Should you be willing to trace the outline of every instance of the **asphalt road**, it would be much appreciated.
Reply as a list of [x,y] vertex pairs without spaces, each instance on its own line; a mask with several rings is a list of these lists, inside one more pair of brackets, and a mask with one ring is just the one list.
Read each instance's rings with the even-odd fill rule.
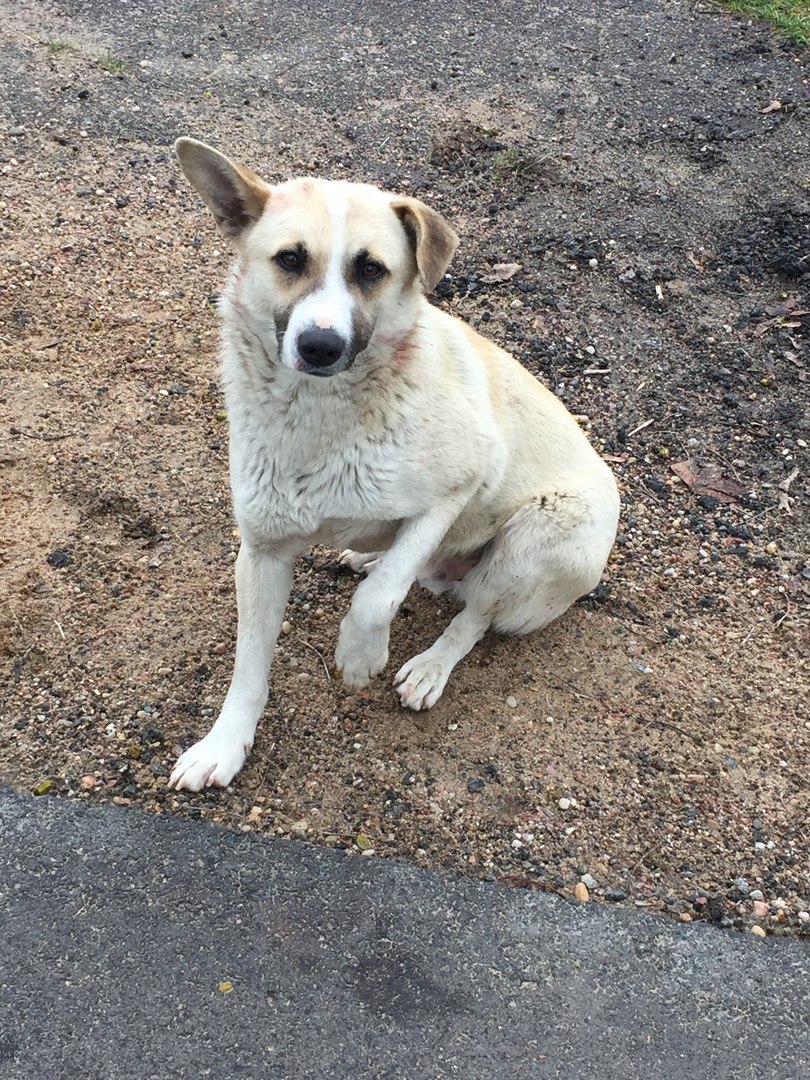
[[212,1076],[268,1078],[525,1078],[550,1077],[798,1080],[810,1074],[810,952],[803,943],[745,936],[415,869],[403,863],[361,857],[118,808],[92,808],[46,797],[36,798],[0,791],[0,894],[2,962],[0,969],[0,1078],[18,1080],[39,1076],[93,1080],[161,1080]]

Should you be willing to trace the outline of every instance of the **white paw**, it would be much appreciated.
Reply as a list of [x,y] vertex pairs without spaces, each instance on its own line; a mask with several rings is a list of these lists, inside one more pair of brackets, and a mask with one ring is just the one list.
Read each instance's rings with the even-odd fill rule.
[[430,709],[439,699],[449,678],[450,670],[441,660],[431,656],[426,652],[413,658],[404,665],[395,676],[394,684],[398,691],[402,705],[417,711]]
[[347,617],[342,624],[335,655],[336,664],[344,682],[350,687],[359,689],[365,687],[373,677],[383,670],[388,660],[388,630],[372,633],[346,629]]
[[362,553],[349,549],[342,551],[338,558],[338,563],[347,566],[355,573],[368,572],[376,563],[380,554],[379,552]]
[[194,744],[179,757],[169,779],[169,787],[178,790],[198,791],[205,787],[217,786],[226,787],[244,764],[251,745],[229,735],[212,732]]

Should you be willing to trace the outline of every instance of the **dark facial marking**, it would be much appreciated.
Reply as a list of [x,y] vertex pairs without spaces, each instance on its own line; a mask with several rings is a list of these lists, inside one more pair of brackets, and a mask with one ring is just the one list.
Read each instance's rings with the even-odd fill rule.
[[366,349],[368,345],[374,329],[374,325],[368,318],[366,314],[359,308],[355,307],[352,318],[352,336],[350,344],[350,351],[353,359],[360,353]]
[[362,250],[355,256],[351,269],[353,278],[365,291],[371,286],[378,284],[387,276],[388,272],[384,264],[370,255],[368,251]]
[[282,249],[275,255],[274,260],[281,270],[287,273],[299,276],[303,274],[307,267],[308,259],[308,254],[303,244],[300,243],[292,247]]

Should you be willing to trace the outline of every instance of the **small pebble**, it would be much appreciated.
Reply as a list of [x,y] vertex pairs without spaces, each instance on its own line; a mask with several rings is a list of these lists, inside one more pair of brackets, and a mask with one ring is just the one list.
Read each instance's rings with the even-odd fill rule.
[[754,889],[749,892],[750,899],[755,900],[760,900],[764,899],[762,891],[758,889]]
[[561,810],[568,810],[572,804],[572,800],[568,798],[562,798],[558,800],[558,805]]
[[604,899],[611,902],[620,902],[626,900],[627,896],[626,892],[624,890],[616,888],[609,888],[604,891]]
[[679,918],[681,922],[688,923],[692,921],[692,917],[690,913],[685,912],[680,914]]
[[508,707],[512,708],[516,708],[518,703],[516,698],[510,695],[506,697],[505,702]]
[[289,621],[284,620],[281,625],[281,630],[282,634],[287,635],[291,634],[292,627]]
[[581,881],[576,884],[574,892],[576,899],[580,901],[588,901],[590,898],[588,889],[584,883]]
[[292,825],[288,834],[295,839],[304,840],[306,839],[309,826],[307,820],[300,820]]
[[801,922],[806,925],[806,924],[810,923],[810,912],[806,911],[798,911],[798,917]]
[[766,932],[761,926],[755,925],[750,928],[750,932],[756,936],[763,938],[767,936]]
[[597,888],[597,881],[588,873],[581,875],[580,880],[585,886],[588,890],[592,891]]
[[763,919],[768,917],[770,910],[768,904],[759,900],[755,900],[753,903],[753,913],[756,918]]

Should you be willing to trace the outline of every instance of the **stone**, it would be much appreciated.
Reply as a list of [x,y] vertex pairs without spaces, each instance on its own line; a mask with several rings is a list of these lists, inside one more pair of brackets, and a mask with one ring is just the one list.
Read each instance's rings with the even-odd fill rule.
[[609,888],[604,891],[604,899],[611,902],[620,902],[627,899],[627,895],[625,891],[619,888]]

